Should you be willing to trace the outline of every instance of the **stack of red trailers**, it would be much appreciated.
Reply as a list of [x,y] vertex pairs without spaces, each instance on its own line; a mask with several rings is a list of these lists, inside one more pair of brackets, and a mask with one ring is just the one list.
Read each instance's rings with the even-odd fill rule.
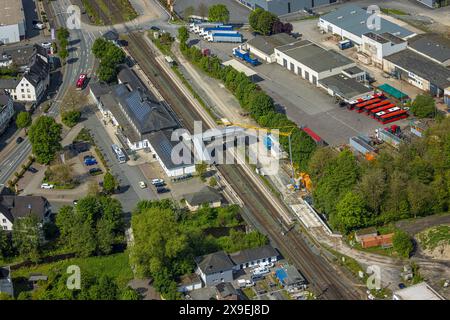
[[380,112],[388,110],[395,107],[395,104],[393,104],[389,102],[389,103],[380,107],[370,110],[368,113],[371,117],[375,119],[376,114]]
[[391,103],[390,101],[386,99],[387,100],[383,100],[380,102],[366,106],[364,109],[365,112],[369,115],[371,111],[372,110],[377,109],[386,105],[392,104]]
[[406,110],[399,108],[397,109],[400,109],[389,113],[387,113],[381,116],[378,121],[382,123],[383,124],[385,124],[403,119],[408,117],[409,116]]

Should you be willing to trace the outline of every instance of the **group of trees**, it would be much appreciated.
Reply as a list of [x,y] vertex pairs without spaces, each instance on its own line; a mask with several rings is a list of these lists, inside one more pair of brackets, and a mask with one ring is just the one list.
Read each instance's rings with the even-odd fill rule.
[[332,226],[345,233],[358,228],[376,225],[381,225],[401,219],[423,216],[449,211],[450,201],[450,119],[446,118],[438,122],[430,128],[424,138],[414,140],[408,144],[402,144],[398,153],[394,153],[388,149],[381,151],[374,161],[357,161],[351,151],[347,150],[338,153],[329,148],[318,149],[310,159],[308,171],[313,182],[313,197],[316,208],[327,215]]
[[68,53],[67,47],[69,43],[68,38],[69,40],[70,34],[70,33],[68,29],[63,27],[57,30],[56,35],[57,39],[59,43],[59,48],[58,53],[60,57],[63,61],[67,58],[69,54]]
[[122,208],[120,202],[116,199],[104,196],[98,195],[96,196],[88,196],[79,200],[75,206],[65,206],[61,208],[56,218],[56,225],[59,231],[59,240],[67,249],[81,257],[87,257],[94,254],[103,255],[111,253],[114,245],[123,241],[123,229]]
[[292,24],[288,23],[284,23],[279,20],[278,16],[261,8],[257,8],[250,13],[249,18],[249,23],[253,30],[263,35],[267,35],[281,33],[286,33],[290,34],[292,32],[293,28]]
[[[230,66],[222,66],[221,61],[217,56],[203,56],[200,49],[193,46],[189,47],[182,39],[186,39],[186,27],[180,27],[178,36],[180,40],[180,48],[186,58],[195,64],[210,76],[214,78],[222,80],[227,88],[235,95],[243,109],[249,112],[259,125],[265,128],[280,129],[280,131],[292,132],[291,138],[292,144],[292,154],[293,160],[297,168],[306,169],[311,153],[316,149],[316,144],[303,130],[299,129],[295,123],[288,119],[286,115],[276,111],[273,99],[262,90],[259,86],[254,83],[242,72],[240,72]],[[284,150],[288,150],[288,137],[284,136],[280,136],[280,144],[283,146]]]
[[28,260],[34,262],[38,262],[41,256],[44,236],[43,230],[40,221],[37,216],[32,213],[28,216],[20,219],[16,219],[13,226],[13,230],[10,234],[3,230],[0,230],[0,258],[7,258],[15,256],[19,256],[25,260]]
[[56,152],[62,148],[60,143],[62,139],[61,136],[62,130],[62,126],[55,121],[54,118],[47,116],[40,116],[31,126],[29,130],[29,136],[30,142],[32,146],[32,151],[36,158],[36,161],[42,164],[47,164],[51,162],[55,157]]
[[57,272],[53,271],[49,273],[48,281],[41,283],[37,289],[33,292],[27,291],[23,291],[19,293],[17,300],[141,300],[140,296],[136,291],[129,287],[121,290],[113,278],[105,274],[97,276],[84,272],[81,281],[81,288],[78,290],[71,290],[67,288],[67,279],[69,275],[64,272]]
[[109,82],[107,83],[113,82],[116,78],[118,71],[118,66],[124,62],[126,57],[122,49],[118,47],[113,43],[102,38],[97,38],[94,43],[92,48],[92,52],[96,58],[100,60],[100,63],[97,72],[98,78],[102,81]]
[[416,117],[421,118],[427,118],[435,116],[437,113],[437,111],[434,98],[432,96],[428,95],[417,95],[415,99],[410,103],[410,110]]
[[22,112],[19,112],[16,118],[16,126],[20,129],[26,128],[30,126],[32,122],[31,114],[29,112],[25,111],[20,111]]
[[208,20],[212,22],[221,22],[225,23],[229,22],[230,14],[228,9],[225,5],[221,4],[215,4],[217,5],[212,5],[208,10]]
[[176,299],[181,296],[176,292],[178,276],[194,271],[194,257],[222,250],[230,252],[267,244],[267,238],[255,231],[247,234],[241,231],[231,230],[229,235],[217,238],[206,234],[206,229],[218,227],[234,227],[240,224],[238,216],[239,208],[234,206],[223,208],[203,208],[193,213],[177,208],[175,204],[169,200],[160,201],[140,201],[133,215],[131,223],[133,231],[134,241],[130,254],[130,261],[139,276],[150,276],[154,279],[153,286],[167,299]]

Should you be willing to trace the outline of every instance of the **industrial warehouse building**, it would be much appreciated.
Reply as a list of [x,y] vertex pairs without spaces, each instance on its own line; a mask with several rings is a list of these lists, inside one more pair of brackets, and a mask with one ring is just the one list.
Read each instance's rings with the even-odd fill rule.
[[356,67],[356,63],[344,56],[333,50],[327,50],[308,40],[304,40],[282,46],[275,49],[277,63],[283,66],[313,84],[319,86],[319,80],[335,75],[339,74],[346,69]]
[[449,67],[450,65],[450,40],[449,40],[437,34],[427,33],[425,34],[418,35],[408,41],[408,47],[413,51],[424,56],[429,59],[444,66]]
[[276,58],[275,49],[281,46],[296,42],[298,40],[290,35],[284,33],[280,33],[269,36],[265,36],[257,35],[246,43],[245,47],[250,53],[255,55],[261,59],[269,63],[276,62]]
[[319,80],[319,85],[327,91],[331,95],[339,98],[347,102],[355,101],[361,98],[372,96],[374,94],[374,90],[351,77],[343,73],[342,73]]
[[414,50],[407,49],[386,57],[383,64],[384,71],[394,75],[398,78],[403,80],[425,91],[430,92],[431,95],[440,97],[444,95],[444,92],[450,88],[450,69],[436,63],[420,54],[413,51]]
[[236,0],[240,3],[252,10],[259,8],[261,8],[277,15],[282,15],[295,12],[301,11],[305,9],[310,9],[318,6],[325,5],[337,2],[337,0]]
[[0,23],[0,44],[5,44],[18,42],[25,38],[25,28],[26,30],[25,17],[22,2],[21,0],[0,0],[0,10],[1,14]]
[[417,34],[381,17],[379,30],[372,29],[368,27],[367,22],[372,20],[370,18],[373,13],[367,11],[355,5],[346,5],[320,17],[319,20],[318,27],[325,32],[337,35],[344,39],[350,40],[355,44],[359,46],[363,44],[362,36],[370,32],[381,34],[389,33],[403,39],[409,39]]
[[371,32],[362,35],[362,44],[360,47],[360,52],[363,53],[371,59],[370,62],[372,62],[375,66],[382,67],[384,57],[401,51],[406,49],[408,45],[408,42],[390,33],[384,32],[386,33],[378,34]]

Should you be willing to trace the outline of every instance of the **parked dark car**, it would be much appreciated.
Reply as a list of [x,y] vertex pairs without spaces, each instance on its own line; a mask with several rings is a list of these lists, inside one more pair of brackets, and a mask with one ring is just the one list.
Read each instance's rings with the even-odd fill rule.
[[160,28],[155,26],[151,26],[151,28],[150,29],[154,31],[160,31],[161,29]]
[[398,286],[401,290],[402,289],[406,288],[406,285],[402,283],[399,283]]
[[21,144],[19,143],[23,142],[24,139],[22,137],[18,137],[16,140],[16,144]]
[[93,175],[97,175],[102,173],[102,170],[99,168],[93,168],[89,170],[89,174]]
[[154,185],[156,188],[160,187],[164,187],[165,185],[165,183],[163,182],[157,182],[159,183],[155,183]]
[[91,156],[92,157],[88,157],[84,159],[84,164],[87,166],[89,166],[97,164],[97,162],[95,158]]
[[27,170],[32,173],[36,173],[39,171],[37,169],[33,167],[29,167]]
[[170,191],[170,189],[163,187],[157,187],[156,189],[157,193],[161,194],[162,193],[166,193]]

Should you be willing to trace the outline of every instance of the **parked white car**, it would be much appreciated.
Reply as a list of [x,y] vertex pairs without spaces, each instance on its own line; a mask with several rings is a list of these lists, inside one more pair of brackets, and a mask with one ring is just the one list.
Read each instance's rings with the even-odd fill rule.
[[53,184],[43,183],[42,185],[41,183],[41,188],[44,189],[53,189],[54,187],[54,185]]
[[266,274],[270,272],[269,268],[265,267],[260,267],[256,268],[252,271],[253,275],[259,276],[257,275],[262,275]]
[[50,49],[52,45],[52,43],[50,42],[45,42],[41,43],[41,46],[47,49]]
[[145,182],[144,181],[140,181],[139,184],[140,188],[145,189],[147,186]]
[[156,179],[152,179],[151,182],[153,185],[160,183],[164,183],[164,180],[163,179],[155,178]]
[[258,265],[263,268],[265,267],[268,268],[272,268],[274,267],[274,263],[270,262],[263,262]]

